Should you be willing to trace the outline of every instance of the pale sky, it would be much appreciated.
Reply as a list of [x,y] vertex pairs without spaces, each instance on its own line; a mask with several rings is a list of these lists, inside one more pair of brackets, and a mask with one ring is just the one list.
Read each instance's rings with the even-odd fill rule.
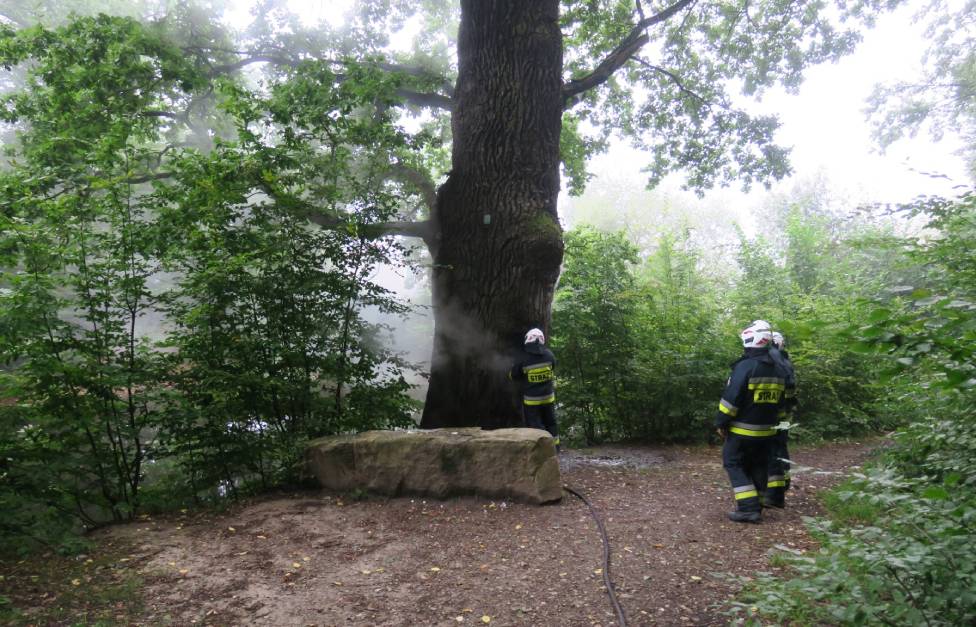
[[[776,140],[792,149],[791,158],[795,173],[792,178],[774,185],[772,192],[788,190],[799,180],[824,174],[835,190],[857,202],[905,202],[923,194],[954,195],[953,185],[968,184],[964,159],[956,154],[962,145],[958,137],[946,136],[940,143],[934,143],[924,134],[894,143],[883,156],[870,136],[870,128],[864,114],[867,99],[877,82],[909,80],[921,72],[920,62],[926,46],[922,24],[912,24],[912,16],[924,2],[916,0],[880,18],[875,28],[865,33],[863,41],[854,53],[838,62],[811,68],[798,94],[791,95],[782,90],[770,90],[755,107],[756,112],[777,114],[782,124]],[[609,154],[595,158],[590,167],[598,178],[626,179],[641,177],[639,170],[647,161],[639,152],[618,144]],[[708,195],[728,203],[730,209],[743,217],[760,203],[765,191],[759,188],[746,195],[734,189],[718,190]],[[686,195],[679,191],[680,180],[675,177],[660,187],[670,195]],[[915,169],[947,175],[952,180],[934,178],[918,173]]]

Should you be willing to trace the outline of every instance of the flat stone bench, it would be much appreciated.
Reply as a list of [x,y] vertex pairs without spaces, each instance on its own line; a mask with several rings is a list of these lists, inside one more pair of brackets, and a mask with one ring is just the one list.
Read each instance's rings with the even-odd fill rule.
[[370,431],[352,435],[323,437],[310,442],[305,453],[306,470],[325,488],[338,491],[360,490],[389,496],[414,495],[442,498],[464,495],[473,495],[541,504],[560,500],[562,494],[560,473],[553,440],[547,432],[538,429],[520,428],[485,430],[474,428],[389,431]]

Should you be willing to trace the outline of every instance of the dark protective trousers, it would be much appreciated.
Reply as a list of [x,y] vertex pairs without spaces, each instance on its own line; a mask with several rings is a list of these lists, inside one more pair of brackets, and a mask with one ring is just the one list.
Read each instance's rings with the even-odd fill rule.
[[768,504],[783,506],[785,502],[785,491],[789,489],[790,483],[790,460],[788,448],[788,430],[781,430],[772,438],[770,454],[770,460],[766,496]]
[[760,495],[767,490],[767,478],[771,465],[774,436],[764,437],[752,437],[729,433],[723,446],[723,465],[729,477],[732,486],[736,504],[736,509],[740,511],[757,512],[761,511]]
[[547,404],[533,405],[523,404],[523,411],[524,425],[529,428],[534,428],[548,431],[558,443],[558,434],[555,416],[554,403],[545,403]]

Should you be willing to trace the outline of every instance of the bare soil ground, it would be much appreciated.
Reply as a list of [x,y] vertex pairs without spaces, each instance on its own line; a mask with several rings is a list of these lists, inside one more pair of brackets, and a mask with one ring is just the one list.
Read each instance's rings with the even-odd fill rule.
[[[0,580],[0,591],[18,608],[21,624],[90,624],[94,615],[104,624],[305,626],[310,625],[475,625],[606,626],[618,624],[603,584],[601,538],[585,504],[567,494],[561,503],[544,507],[469,498],[440,501],[407,498],[350,500],[346,495],[308,492],[266,498],[236,506],[227,512],[154,517],[97,532],[95,540],[113,560],[94,569],[91,557],[66,575],[72,583],[59,586],[28,578],[29,563],[20,562]],[[727,625],[722,606],[740,587],[731,578],[771,569],[767,554],[776,544],[802,550],[814,547],[801,518],[821,513],[816,494],[864,461],[876,442],[836,444],[794,450],[793,457],[800,464],[786,510],[767,511],[761,525],[736,524],[725,519],[732,502],[718,447],[608,447],[564,452],[560,457],[564,483],[587,496],[603,517],[611,544],[611,574],[630,625]],[[116,580],[131,574],[139,583],[135,599],[84,598],[84,588],[110,576]],[[64,602],[65,589],[74,595],[72,605],[58,614],[40,611]]]

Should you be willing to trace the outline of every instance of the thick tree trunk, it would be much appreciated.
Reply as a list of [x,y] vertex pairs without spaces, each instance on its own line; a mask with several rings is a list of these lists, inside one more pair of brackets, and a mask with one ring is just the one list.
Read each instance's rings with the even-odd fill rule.
[[430,383],[421,427],[470,426],[496,427],[520,425],[521,409],[516,387],[506,377],[514,350],[520,347],[524,333],[534,325],[548,330],[551,302],[563,254],[562,233],[555,213],[559,186],[559,138],[562,111],[561,88],[562,47],[557,0],[463,0],[458,46],[459,70],[453,118],[453,170],[440,190],[432,219],[436,234],[431,246],[434,264],[432,282],[435,328]]

